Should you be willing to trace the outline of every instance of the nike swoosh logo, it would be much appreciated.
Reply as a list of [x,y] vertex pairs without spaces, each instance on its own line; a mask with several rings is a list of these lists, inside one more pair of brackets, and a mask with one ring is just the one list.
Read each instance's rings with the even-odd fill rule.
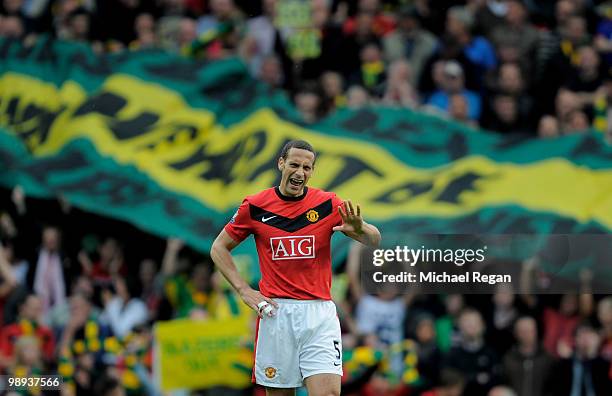
[[273,218],[277,216],[271,216],[267,218],[266,217],[262,217],[262,220],[260,221],[264,222],[264,223]]
[[340,363],[333,363],[335,367],[336,366],[340,366]]

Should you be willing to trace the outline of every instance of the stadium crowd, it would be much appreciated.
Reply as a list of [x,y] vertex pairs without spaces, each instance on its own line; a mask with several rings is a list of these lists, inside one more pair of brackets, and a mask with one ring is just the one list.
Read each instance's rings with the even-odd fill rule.
[[[313,122],[338,109],[382,105],[423,111],[500,133],[535,133],[544,138],[594,129],[605,133],[612,130],[612,2],[583,0],[351,1],[311,0],[308,13],[290,1],[176,0],[3,0],[0,5],[0,35],[28,40],[39,34],[50,34],[66,40],[88,42],[99,54],[158,47],[188,56],[215,59],[240,55],[256,79],[290,94],[306,122]],[[175,239],[163,241],[121,223],[73,209],[66,201],[48,202],[25,197],[20,188],[0,193],[2,247],[0,253],[0,370],[12,374],[60,373],[65,379],[63,394],[160,394],[152,378],[152,324],[160,320],[188,317],[198,321],[242,315],[244,308],[214,270],[208,257],[198,254]],[[374,296],[361,290],[358,274],[359,253],[356,247],[334,278],[336,300],[342,322],[345,369],[343,395],[502,396],[600,396],[612,394],[612,298],[589,293],[589,273],[582,274],[583,294],[556,296],[524,295],[504,284],[493,296],[433,295],[399,295],[394,289]],[[261,388],[242,390],[212,389],[199,392],[208,395],[261,394]],[[276,18],[278,13],[294,17]]]
[[612,94],[612,3],[599,0],[441,0],[437,1],[419,0],[314,0],[310,2],[266,0],[259,1],[233,0],[105,0],[3,0],[0,9],[0,35],[27,38],[44,32],[68,40],[87,42],[98,52],[115,52],[155,47],[208,59],[239,56],[245,60],[254,76],[269,85],[286,89],[307,122],[313,122],[338,108],[380,105],[420,109],[473,126],[503,133],[515,132],[536,133],[543,137],[579,132],[591,128],[604,132],[612,130],[610,113]]
[[[0,302],[0,370],[5,374],[22,376],[59,373],[64,381],[61,395],[162,395],[153,377],[153,327],[156,322],[180,318],[203,321],[251,315],[255,316],[214,269],[209,257],[193,251],[177,239],[162,240],[119,221],[93,215],[70,206],[65,200],[50,201],[26,197],[19,186],[10,191],[1,189]],[[368,294],[359,278],[362,260],[368,260],[360,244],[353,245],[345,264],[335,270],[332,293],[342,323],[344,372],[342,390],[344,395],[387,396],[411,395],[434,396],[547,396],[604,396],[612,393],[612,296],[591,294],[591,273],[582,271],[580,293],[559,295],[532,294],[539,277],[536,260],[525,266],[519,282],[499,285],[494,295],[422,294],[415,288],[401,290],[386,286],[377,294]],[[234,389],[217,387],[193,393],[212,395],[263,395],[263,388]],[[31,389],[20,394],[37,395],[41,390]],[[189,390],[171,394],[187,395]]]

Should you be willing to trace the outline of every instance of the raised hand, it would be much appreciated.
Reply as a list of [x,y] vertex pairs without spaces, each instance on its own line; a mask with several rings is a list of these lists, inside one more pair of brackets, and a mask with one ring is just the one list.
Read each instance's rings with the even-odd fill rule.
[[363,226],[364,222],[361,216],[361,210],[359,204],[356,204],[356,211],[350,200],[345,200],[341,206],[338,206],[338,211],[342,219],[343,223],[341,226],[337,226],[333,228],[333,231],[339,231],[353,233],[358,234],[358,235],[363,233]]

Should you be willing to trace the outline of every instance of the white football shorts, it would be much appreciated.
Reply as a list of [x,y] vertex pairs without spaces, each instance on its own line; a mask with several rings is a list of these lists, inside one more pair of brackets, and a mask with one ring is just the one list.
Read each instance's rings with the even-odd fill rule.
[[335,305],[332,301],[318,300],[273,299],[280,305],[274,316],[258,319],[255,343],[255,364],[253,370],[253,381],[265,387],[282,388],[294,388],[301,387],[304,379],[313,375],[324,373],[342,375],[342,350],[340,325]]

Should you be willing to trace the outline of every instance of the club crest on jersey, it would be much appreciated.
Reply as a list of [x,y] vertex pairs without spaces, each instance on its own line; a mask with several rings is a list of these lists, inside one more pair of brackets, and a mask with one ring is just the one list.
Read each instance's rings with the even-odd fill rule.
[[266,367],[264,370],[266,377],[270,379],[274,378],[276,374],[277,370],[273,367]]
[[312,209],[306,213],[306,217],[308,221],[312,223],[316,222],[319,218],[319,213],[316,211]]
[[311,235],[307,236],[298,236],[276,237],[270,238],[270,241],[272,253],[272,259],[275,260],[302,259],[315,258],[315,236]]

